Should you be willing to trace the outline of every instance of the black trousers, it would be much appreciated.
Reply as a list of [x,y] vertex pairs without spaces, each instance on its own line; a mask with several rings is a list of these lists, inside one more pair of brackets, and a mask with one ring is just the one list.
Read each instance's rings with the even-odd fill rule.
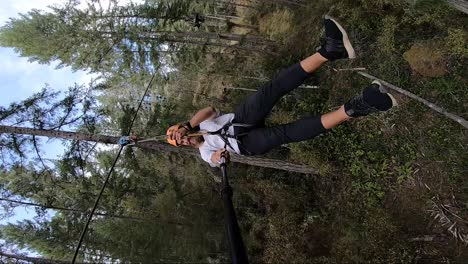
[[306,117],[291,123],[270,127],[264,127],[265,119],[279,99],[284,95],[301,85],[309,74],[303,70],[299,63],[298,63],[282,71],[273,79],[262,87],[255,93],[251,95],[236,109],[235,114],[234,122],[254,125],[254,128],[244,128],[236,127],[236,134],[246,134],[239,137],[240,143],[239,147],[242,154],[247,155],[258,155],[267,152],[273,148],[291,142],[297,142],[310,139],[322,133],[326,130],[321,123],[320,116],[316,117]]

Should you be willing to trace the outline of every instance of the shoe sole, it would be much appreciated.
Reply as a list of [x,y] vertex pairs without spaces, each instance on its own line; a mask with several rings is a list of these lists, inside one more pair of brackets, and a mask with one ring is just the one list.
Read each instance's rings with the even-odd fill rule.
[[383,93],[386,93],[390,98],[392,102],[392,107],[398,106],[398,102],[397,101],[388,91],[382,84],[380,81],[375,80],[371,83],[373,84],[377,84],[379,86],[379,90]]
[[342,34],[343,36],[343,40],[345,48],[348,54],[348,58],[351,59],[357,58],[356,57],[356,55],[348,36],[347,33],[341,25],[335,20],[331,17],[327,15],[325,15],[324,19],[328,19],[334,22],[335,23]]

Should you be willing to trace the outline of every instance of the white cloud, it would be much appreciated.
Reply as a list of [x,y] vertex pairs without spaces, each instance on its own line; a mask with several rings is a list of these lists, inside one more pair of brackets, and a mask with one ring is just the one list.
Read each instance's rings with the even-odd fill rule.
[[[11,17],[19,17],[18,13],[26,13],[32,9],[36,9],[47,10],[47,7],[55,4],[62,5],[67,2],[65,0],[2,0],[2,7],[0,10],[0,22],[2,25]],[[119,5],[125,5],[130,2],[137,3],[143,3],[145,0],[119,0]],[[103,6],[107,6],[108,1],[105,0],[101,2]],[[86,6],[83,0],[81,6]]]
[[[73,72],[69,67],[59,69],[55,69],[57,64],[45,65],[34,62],[29,62],[27,58],[23,58],[14,53],[12,49],[0,48],[0,87],[0,91],[15,91],[0,97],[0,105],[5,106],[11,102],[21,100],[42,89],[47,82],[53,90],[64,90],[75,83],[82,84],[87,84],[92,79],[97,77],[97,75],[90,75],[83,71],[77,71]],[[47,10],[47,7],[55,4],[62,5],[67,1],[65,0],[2,0],[2,7],[0,10],[0,24],[4,24],[11,17],[19,17],[18,13],[25,13],[33,8]],[[118,5],[124,5],[130,2],[138,3],[142,3],[144,0],[120,0]],[[102,1],[103,6],[107,5],[106,0]],[[83,6],[85,1],[81,1]]]
[[28,75],[32,72],[39,70],[45,66],[37,63],[28,62],[27,58],[18,57],[18,55],[13,52],[13,49],[4,48],[0,48],[0,61],[2,62],[0,65],[0,71],[4,74],[12,75],[19,74]]
[[26,0],[2,0],[2,7],[0,10],[0,20],[2,24],[7,21],[11,17],[18,17],[18,13],[25,13],[30,10],[34,8],[39,9],[46,9],[47,6],[54,4],[59,4],[65,2],[60,0],[42,0],[38,1]]
[[14,101],[23,100],[44,87],[45,83],[49,84],[53,90],[65,90],[76,82],[80,84],[87,83],[92,76],[83,71],[74,72],[68,67],[56,69],[57,62],[50,65],[42,65],[35,62],[28,62],[27,58],[22,58],[15,54],[12,49],[0,48],[0,79],[0,90],[5,91],[4,96],[0,97],[0,105],[4,106]]

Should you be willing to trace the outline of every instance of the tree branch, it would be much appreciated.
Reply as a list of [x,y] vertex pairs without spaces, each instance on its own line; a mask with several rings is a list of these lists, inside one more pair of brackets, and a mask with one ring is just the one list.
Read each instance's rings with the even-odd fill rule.
[[36,136],[33,135],[32,137],[33,143],[34,148],[37,155],[44,169],[44,170],[48,170],[48,168],[45,164],[40,154],[39,147],[38,149],[37,143]]
[[397,92],[413,99],[422,103],[433,110],[455,121],[467,129],[468,129],[468,121],[459,116],[452,113],[450,113],[444,109],[428,101],[414,94],[387,82],[371,75],[361,71],[357,73],[367,78],[380,81],[383,85]]
[[[25,134],[73,140],[80,140],[94,142],[98,142],[106,144],[112,144],[117,145],[119,141],[120,137],[114,136],[98,135],[65,131],[53,131],[36,129],[21,127],[13,127],[0,125],[0,133]],[[295,164],[282,160],[269,159],[257,157],[237,155],[231,155],[231,161],[256,166],[276,169],[307,174],[318,174],[318,171],[306,165]],[[144,148],[158,151],[162,151],[178,153],[184,155],[190,155],[199,157],[199,152],[194,149],[182,147],[176,147],[156,141],[149,142],[135,143],[136,147]]]

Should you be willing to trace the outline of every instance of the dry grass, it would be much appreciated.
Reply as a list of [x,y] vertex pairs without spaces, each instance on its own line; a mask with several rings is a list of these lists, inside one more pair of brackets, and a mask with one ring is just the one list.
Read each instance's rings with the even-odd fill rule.
[[294,28],[293,21],[293,14],[289,11],[285,9],[271,13],[263,17],[259,21],[259,29],[260,33],[266,35],[271,39],[281,42],[285,41],[285,39],[289,37],[290,33]]

